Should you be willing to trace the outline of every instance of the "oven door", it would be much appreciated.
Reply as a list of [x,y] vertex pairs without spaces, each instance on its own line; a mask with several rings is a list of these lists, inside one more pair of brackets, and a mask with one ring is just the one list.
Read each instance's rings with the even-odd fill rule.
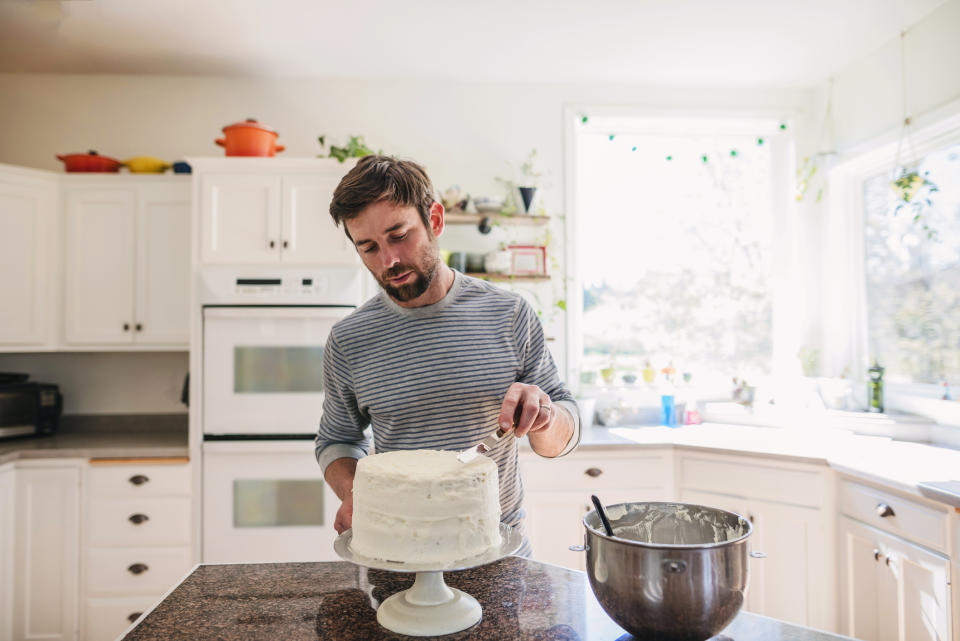
[[203,380],[202,391],[203,431],[207,434],[311,434],[317,432],[323,401],[322,365],[324,346],[333,324],[353,311],[354,307],[204,307],[203,312]]
[[328,561],[339,560],[332,546],[337,535],[333,525],[340,501],[324,481],[315,457],[313,440],[276,440],[204,441],[203,446],[203,520],[202,547],[204,563],[250,563]]

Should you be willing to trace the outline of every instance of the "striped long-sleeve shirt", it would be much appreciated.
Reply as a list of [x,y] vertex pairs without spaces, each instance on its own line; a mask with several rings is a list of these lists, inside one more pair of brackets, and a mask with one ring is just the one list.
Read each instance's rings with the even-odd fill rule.
[[[497,429],[501,404],[508,387],[516,381],[539,386],[555,403],[563,406],[574,415],[575,432],[562,454],[572,451],[579,441],[579,417],[572,395],[559,380],[557,369],[545,343],[542,326],[533,309],[522,297],[456,271],[454,283],[445,297],[433,305],[415,308],[400,307],[382,291],[332,328],[324,354],[324,379],[325,395],[315,451],[322,470],[338,457],[360,458],[368,454],[371,447],[362,430],[371,425],[376,452],[409,449],[461,450],[470,447]],[[502,523],[521,527],[524,514],[522,507],[523,490],[518,471],[518,439],[507,438],[487,454],[498,463]]]

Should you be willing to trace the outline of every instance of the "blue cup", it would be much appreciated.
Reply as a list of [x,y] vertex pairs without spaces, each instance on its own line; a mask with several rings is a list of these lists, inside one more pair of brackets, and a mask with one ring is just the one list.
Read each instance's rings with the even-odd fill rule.
[[661,395],[661,402],[662,407],[661,418],[661,422],[664,426],[675,427],[678,425],[675,401],[675,397],[672,395]]

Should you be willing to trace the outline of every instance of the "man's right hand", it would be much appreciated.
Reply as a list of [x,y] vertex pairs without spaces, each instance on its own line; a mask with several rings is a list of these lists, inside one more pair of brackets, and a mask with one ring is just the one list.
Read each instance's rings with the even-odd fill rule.
[[352,521],[353,503],[352,494],[349,494],[343,501],[336,514],[334,526],[338,534],[342,534],[346,530],[352,528]]

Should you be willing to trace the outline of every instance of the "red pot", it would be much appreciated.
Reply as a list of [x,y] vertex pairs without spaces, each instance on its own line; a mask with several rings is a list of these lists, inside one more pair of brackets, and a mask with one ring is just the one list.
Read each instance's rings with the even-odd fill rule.
[[225,137],[214,140],[216,144],[225,147],[225,156],[264,156],[271,157],[285,149],[284,145],[277,145],[276,140],[278,136],[277,132],[251,118],[246,121],[225,126],[223,130]]
[[64,161],[66,172],[118,172],[123,163],[115,159],[105,156],[101,156],[95,151],[91,150],[84,154],[56,155],[59,160]]

